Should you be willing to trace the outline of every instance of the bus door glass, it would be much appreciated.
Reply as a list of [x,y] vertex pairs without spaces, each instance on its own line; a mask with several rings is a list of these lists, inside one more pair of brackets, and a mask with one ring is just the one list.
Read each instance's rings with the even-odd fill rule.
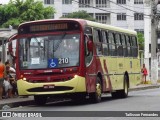
[[94,35],[93,33],[94,37],[94,41],[96,45],[96,49],[97,55],[102,55],[102,37],[101,39],[102,34],[101,36],[101,31],[97,29],[94,29]]
[[85,41],[85,65],[88,66],[89,66],[93,57],[93,49],[92,52],[88,50],[87,42],[90,40],[93,42],[92,28],[90,27],[86,27],[85,30],[85,37],[84,35]]

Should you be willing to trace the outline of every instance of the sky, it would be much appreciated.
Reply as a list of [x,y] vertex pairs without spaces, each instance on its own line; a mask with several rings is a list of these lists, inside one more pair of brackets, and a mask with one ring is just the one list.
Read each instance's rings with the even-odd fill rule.
[[7,4],[9,1],[10,0],[0,0],[0,4]]

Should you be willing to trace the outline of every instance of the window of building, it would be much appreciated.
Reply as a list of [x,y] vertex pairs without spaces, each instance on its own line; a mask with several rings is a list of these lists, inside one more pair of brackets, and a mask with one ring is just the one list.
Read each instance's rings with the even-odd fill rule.
[[79,0],[79,7],[89,7],[91,2],[90,0]]
[[108,2],[107,1],[109,0],[96,0],[96,7],[107,7]]
[[117,20],[126,20],[126,13],[118,13],[117,16]]
[[44,0],[44,4],[54,4],[54,0]]
[[149,53],[151,53],[151,44],[149,44]]
[[144,34],[144,29],[135,29],[136,32]]
[[68,16],[69,13],[62,13],[63,18],[64,17]]
[[142,13],[134,13],[134,20],[144,20],[144,14]]
[[96,13],[95,15],[97,22],[106,24],[107,22],[107,13]]
[[126,4],[126,0],[117,0],[117,4]]
[[62,0],[62,4],[72,4],[72,0]]
[[134,0],[134,4],[143,4],[143,0]]

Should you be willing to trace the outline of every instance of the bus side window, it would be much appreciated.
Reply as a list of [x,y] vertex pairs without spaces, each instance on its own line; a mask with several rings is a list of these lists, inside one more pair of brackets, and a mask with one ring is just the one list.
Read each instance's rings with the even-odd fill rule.
[[108,35],[109,48],[110,54],[111,56],[115,56],[116,55],[115,52],[116,51],[114,38],[114,34],[111,32],[109,32]]
[[116,33],[115,36],[116,43],[117,51],[117,55],[119,56],[123,56],[123,46],[122,46],[119,33]]
[[133,36],[131,37],[132,45],[132,53],[133,57],[137,57],[138,55],[138,51],[137,40],[135,36]]
[[102,55],[102,39],[101,35],[102,37],[101,32],[100,30],[94,29],[94,35],[93,33],[94,37],[94,41],[96,45],[96,49],[97,55]]
[[126,57],[128,56],[127,48],[125,36],[122,34],[121,35],[121,40],[123,48],[123,56]]
[[103,55],[108,56],[109,54],[108,40],[108,33],[104,31],[102,31],[102,35],[103,41],[102,45],[103,49]]
[[126,35],[126,40],[128,53],[128,57],[129,57],[133,56],[131,54],[131,48],[130,39],[128,35]]
[[85,44],[84,42],[85,46],[85,63],[87,67],[90,63],[93,57],[93,52],[89,52],[87,46],[88,39],[85,37]]

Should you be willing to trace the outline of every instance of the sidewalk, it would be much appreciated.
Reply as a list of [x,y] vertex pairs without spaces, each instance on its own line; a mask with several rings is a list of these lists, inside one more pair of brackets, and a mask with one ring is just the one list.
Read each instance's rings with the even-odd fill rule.
[[[0,100],[0,110],[2,110],[3,106],[7,105],[8,106],[12,108],[15,107],[24,106],[36,104],[34,103],[34,99],[33,96],[30,96],[26,98],[19,97],[15,98],[11,98],[5,99]],[[150,83],[146,84],[141,84],[131,88],[128,90],[130,91],[143,90],[148,89],[159,88],[160,87],[160,83],[158,83],[154,85]]]

